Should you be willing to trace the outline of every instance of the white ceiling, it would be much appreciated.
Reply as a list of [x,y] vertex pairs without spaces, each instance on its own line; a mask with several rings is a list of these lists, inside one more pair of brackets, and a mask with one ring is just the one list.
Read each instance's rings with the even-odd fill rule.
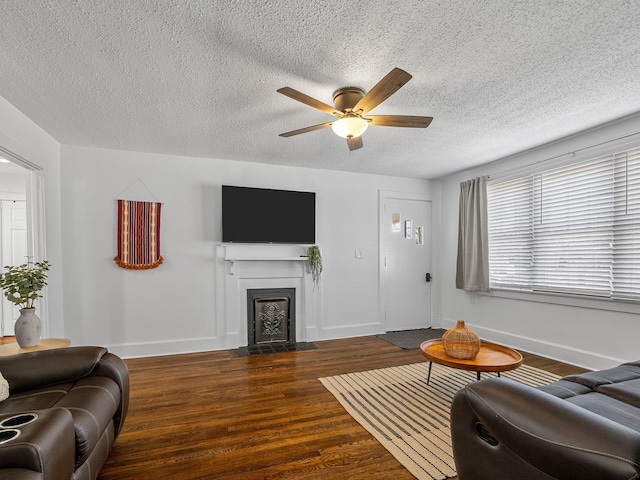
[[[354,0],[350,1],[268,0],[3,0],[0,4],[0,94],[62,143],[126,150],[428,178],[434,178],[522,151],[640,110],[640,2],[633,0]],[[426,129],[371,127],[363,136],[364,148],[350,153],[345,141],[326,129],[284,139],[277,134],[328,121],[334,118],[275,92],[286,85],[331,105],[336,88],[354,85],[369,89],[395,66],[412,73],[413,79],[371,113],[434,116],[434,122]]]

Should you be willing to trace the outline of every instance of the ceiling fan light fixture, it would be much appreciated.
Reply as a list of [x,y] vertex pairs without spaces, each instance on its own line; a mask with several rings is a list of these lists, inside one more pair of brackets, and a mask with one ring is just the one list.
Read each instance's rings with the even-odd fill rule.
[[277,92],[299,102],[338,118],[334,121],[322,123],[280,134],[281,137],[289,137],[326,128],[330,126],[335,134],[347,140],[347,145],[350,151],[363,148],[362,136],[369,124],[378,127],[426,128],[432,122],[433,117],[402,115],[368,115],[371,111],[392,95],[413,77],[404,70],[395,67],[366,93],[361,87],[342,87],[335,91],[333,95],[334,107],[289,87],[279,88]]
[[358,137],[364,133],[368,126],[368,122],[362,118],[357,116],[347,116],[337,120],[332,123],[331,127],[334,133],[339,136],[345,138],[353,138]]

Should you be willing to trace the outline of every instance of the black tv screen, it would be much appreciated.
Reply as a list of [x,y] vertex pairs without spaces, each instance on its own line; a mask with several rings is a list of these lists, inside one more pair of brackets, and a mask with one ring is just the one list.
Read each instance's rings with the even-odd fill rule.
[[315,244],[315,192],[307,192],[267,189],[222,185],[222,220],[223,242],[252,243]]

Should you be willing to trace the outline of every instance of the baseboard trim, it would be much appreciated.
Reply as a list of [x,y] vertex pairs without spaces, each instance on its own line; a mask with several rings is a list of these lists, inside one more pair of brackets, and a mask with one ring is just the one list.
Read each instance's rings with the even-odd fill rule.
[[[153,342],[143,342],[103,345],[111,352],[123,358],[134,358],[193,353],[207,351],[235,349],[247,345],[246,339],[242,340],[239,333],[234,332],[222,337],[212,337],[170,340]],[[312,342],[318,340],[327,340],[357,337],[381,333],[381,326],[377,323],[371,324],[353,325],[342,327],[325,328],[320,331],[314,327],[306,328],[304,332],[305,338],[297,338],[297,341]]]
[[[569,346],[514,334],[507,332],[480,326],[469,322],[465,322],[466,326],[471,329],[483,339],[501,344],[555,360],[588,369],[595,370],[610,368],[635,359],[626,359],[614,357]],[[456,320],[450,319],[441,319],[442,328],[448,329],[456,326]]]
[[123,358],[132,358],[147,357],[193,353],[228,349],[224,340],[218,337],[205,337],[207,338],[185,339],[181,339],[169,341],[147,342],[120,344],[103,345],[111,352]]
[[381,333],[382,327],[379,323],[372,323],[370,324],[351,325],[343,327],[324,327],[317,332],[317,340],[328,340],[361,337],[359,336],[375,335]]

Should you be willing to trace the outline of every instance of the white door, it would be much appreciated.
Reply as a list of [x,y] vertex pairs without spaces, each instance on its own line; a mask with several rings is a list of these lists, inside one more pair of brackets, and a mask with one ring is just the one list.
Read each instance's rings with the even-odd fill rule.
[[[0,250],[0,262],[2,266],[9,265],[20,265],[27,262],[27,234],[26,201],[2,200],[0,210],[1,239]],[[2,335],[14,335],[14,324],[19,314],[19,307],[10,302],[2,295],[1,321]]]
[[431,327],[431,284],[429,279],[431,270],[431,201],[424,196],[409,194],[404,195],[381,192],[380,205],[381,216],[380,221],[381,261],[381,306],[385,330],[393,331]]

